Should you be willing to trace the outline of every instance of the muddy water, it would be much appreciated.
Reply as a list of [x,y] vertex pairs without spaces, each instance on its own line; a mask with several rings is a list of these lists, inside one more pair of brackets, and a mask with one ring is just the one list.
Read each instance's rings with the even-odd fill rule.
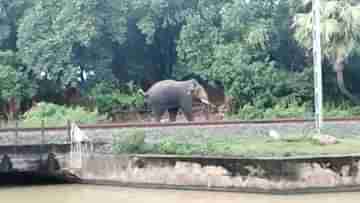
[[96,203],[118,203],[122,202],[129,203],[212,203],[229,203],[240,202],[263,203],[314,203],[322,202],[331,203],[358,203],[360,198],[360,193],[340,193],[322,194],[300,195],[278,196],[280,195],[261,195],[255,194],[233,193],[208,192],[188,191],[160,190],[135,189],[114,187],[97,186],[64,185],[60,186],[44,186],[24,187],[0,188],[0,203],[11,203]]

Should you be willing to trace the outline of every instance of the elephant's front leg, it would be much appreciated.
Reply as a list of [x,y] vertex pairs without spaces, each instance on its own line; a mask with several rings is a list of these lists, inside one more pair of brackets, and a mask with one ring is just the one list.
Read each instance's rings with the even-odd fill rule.
[[179,108],[173,108],[168,110],[169,114],[169,118],[170,122],[175,122],[176,120],[176,118]]
[[188,122],[189,121],[190,122],[194,120],[192,112],[192,108],[185,108],[184,107],[183,112]]
[[210,117],[209,113],[210,115],[210,106],[205,104],[202,104],[202,111],[204,115],[206,120],[209,120],[209,115]]
[[191,110],[190,112],[185,112],[184,110],[184,114],[187,120],[187,121],[192,122],[194,120],[193,117]]
[[156,122],[160,122],[161,120],[162,115],[165,113],[166,109],[159,107],[153,107],[153,108],[152,110],[155,117]]
[[187,102],[182,103],[182,110],[187,120],[188,121],[190,122],[194,120],[193,118],[192,109],[192,101],[190,97],[190,100],[186,101]]

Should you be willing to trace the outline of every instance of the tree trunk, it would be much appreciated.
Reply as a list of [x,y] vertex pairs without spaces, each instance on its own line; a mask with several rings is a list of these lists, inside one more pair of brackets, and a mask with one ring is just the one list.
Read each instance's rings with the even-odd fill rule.
[[344,68],[344,64],[343,60],[337,60],[337,61],[334,65],[334,69],[336,73],[337,81],[338,86],[341,92],[342,93],[347,97],[354,103],[356,104],[360,104],[360,100],[356,97],[350,93],[350,92],[346,87],[345,85],[343,72]]

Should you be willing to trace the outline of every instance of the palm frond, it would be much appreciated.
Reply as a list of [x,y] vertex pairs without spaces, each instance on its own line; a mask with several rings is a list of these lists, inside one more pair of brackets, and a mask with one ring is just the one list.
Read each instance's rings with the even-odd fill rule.
[[[346,58],[354,49],[355,45],[360,42],[360,4],[350,0],[321,0],[321,20],[322,24],[321,26],[322,40],[323,54],[331,60],[341,56],[341,57]],[[297,42],[304,47],[309,50],[312,48],[312,13],[310,10],[308,13],[302,14],[297,14],[294,19],[293,27],[295,28],[295,32],[294,36]],[[303,2],[308,4],[312,2],[312,0],[303,0]]]
[[338,1],[330,1],[326,2],[323,2],[321,5],[322,8],[321,11],[322,18],[329,18],[336,17],[336,15],[339,11],[341,8]]
[[342,26],[337,20],[333,19],[328,19],[324,21],[323,20],[321,31],[322,29],[322,37],[326,44],[327,43],[331,43],[332,40],[337,37],[341,35],[342,30],[339,28]]

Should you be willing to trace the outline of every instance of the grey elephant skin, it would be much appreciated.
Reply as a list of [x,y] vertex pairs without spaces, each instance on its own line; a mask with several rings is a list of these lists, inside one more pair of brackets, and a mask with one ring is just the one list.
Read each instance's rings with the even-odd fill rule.
[[153,113],[157,122],[160,122],[162,116],[167,110],[169,113],[169,118],[171,122],[176,121],[176,117],[179,110],[181,109],[185,116],[188,121],[193,121],[192,109],[193,99],[197,99],[205,104],[210,105],[207,92],[194,78],[190,80],[183,81],[167,80],[159,81],[149,88],[145,94],[145,103],[150,106]]

